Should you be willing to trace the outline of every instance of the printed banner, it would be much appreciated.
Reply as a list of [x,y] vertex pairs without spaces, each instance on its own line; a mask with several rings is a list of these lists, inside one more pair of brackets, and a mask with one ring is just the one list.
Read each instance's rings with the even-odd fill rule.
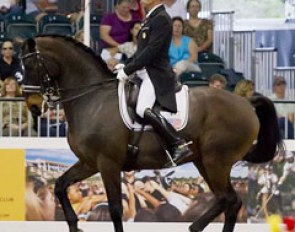
[[12,150],[0,150],[0,213],[0,221],[25,221],[25,198],[24,200],[25,192],[25,154],[24,150]]

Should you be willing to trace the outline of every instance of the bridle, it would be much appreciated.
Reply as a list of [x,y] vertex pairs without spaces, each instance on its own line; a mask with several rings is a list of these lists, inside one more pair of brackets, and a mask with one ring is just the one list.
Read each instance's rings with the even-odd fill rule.
[[[37,68],[37,77],[40,84],[39,86],[35,85],[23,85],[23,89],[24,93],[41,93],[45,101],[50,104],[53,105],[60,103],[72,101],[88,94],[95,91],[100,87],[108,83],[113,82],[118,80],[116,79],[112,79],[100,81],[91,84],[75,86],[76,87],[59,88],[58,85],[50,75],[48,69],[45,64],[45,60],[39,51],[35,51],[21,56],[20,58],[24,76],[26,77],[26,72],[25,68],[24,61],[31,58],[35,58],[37,63],[36,62]],[[68,92],[70,91],[79,91],[80,93],[71,96],[64,99],[60,99],[60,92]]]

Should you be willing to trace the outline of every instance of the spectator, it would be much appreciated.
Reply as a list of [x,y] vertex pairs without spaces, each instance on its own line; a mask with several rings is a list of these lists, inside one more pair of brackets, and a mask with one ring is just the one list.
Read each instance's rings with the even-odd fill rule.
[[259,177],[257,183],[263,187],[260,190],[257,194],[257,199],[261,204],[261,208],[257,213],[256,217],[260,215],[258,215],[262,209],[265,217],[266,219],[269,215],[269,206],[268,208],[269,199],[270,195],[274,195],[272,197],[276,204],[277,208],[280,212],[281,214],[280,207],[280,192],[278,189],[278,176],[273,171],[273,167],[269,164],[264,167],[263,172]]
[[114,66],[120,62],[122,56],[124,56],[129,59],[133,56],[137,49],[137,36],[140,29],[141,24],[139,21],[135,22],[130,31],[132,37],[132,41],[129,41],[119,45],[116,47],[109,48],[103,49],[102,54],[101,54],[103,58],[106,62],[110,70],[113,70]]
[[[33,121],[29,122],[28,112],[29,112],[25,102],[21,101],[22,102],[12,101],[7,101],[2,103],[2,119],[3,121],[2,126],[3,132],[2,130],[3,136],[29,136],[29,128],[33,137],[36,133],[32,127]],[[13,77],[7,77],[3,83],[1,91],[1,96],[5,98],[15,98],[21,96],[21,91],[19,85]],[[31,125],[31,128],[28,126]]]
[[198,46],[198,52],[212,52],[213,38],[213,25],[211,21],[210,20],[198,18],[198,13],[200,12],[201,8],[201,4],[199,0],[189,0],[187,4],[187,10],[189,14],[189,19],[185,21],[184,34],[189,36],[192,37]]
[[[278,115],[279,125],[281,132],[282,136],[287,139],[293,139],[294,137],[294,126],[293,128],[294,122],[294,104],[286,103],[275,103],[275,107]],[[286,100],[285,91],[286,93],[286,82],[284,78],[280,76],[278,76],[274,78],[273,87],[273,93],[269,98],[274,101],[278,100],[282,101]],[[285,132],[285,124],[287,121],[287,132]]]
[[289,151],[285,151],[285,156],[284,154],[285,162],[283,168],[283,172],[281,178],[280,176],[278,184],[279,186],[282,185],[284,183],[288,176],[290,176],[291,172],[292,172],[292,168],[295,167],[295,161],[293,152]]
[[234,91],[236,94],[249,99],[250,98],[254,95],[254,85],[253,81],[244,79],[240,81],[236,84]]
[[76,214],[77,214],[79,219],[83,221],[87,219],[87,215],[89,211],[93,210],[98,203],[106,202],[107,200],[106,195],[104,194],[96,195],[92,195],[84,197],[83,196],[78,184],[74,184],[69,187],[67,191],[68,197]]
[[41,136],[50,137],[48,136],[62,137],[66,136],[66,124],[65,113],[62,107],[57,106],[56,108],[52,109],[49,108],[42,116],[41,119]]
[[21,6],[20,8],[16,3],[16,1],[12,0],[1,0],[0,3],[0,20],[4,20],[5,18],[6,17],[13,14],[17,14],[22,12]]
[[179,210],[181,214],[185,212],[191,203],[191,199],[175,192],[174,189],[175,187],[173,186],[174,184],[172,181],[171,184],[162,181],[161,184],[161,185],[154,181],[150,181],[153,188],[154,188],[160,192],[165,198],[167,202],[168,203],[174,206],[175,208]]
[[31,221],[51,221],[55,220],[55,212],[56,204],[54,198],[53,192],[50,190],[49,186],[40,180],[36,178],[29,178],[26,182],[25,198],[26,210],[26,220]]
[[7,40],[5,41],[4,41],[1,47],[1,56],[2,54],[0,61],[0,76],[2,81],[3,81],[8,77],[15,77],[18,81],[22,80],[22,73],[21,69],[20,60],[16,57],[14,55],[14,46],[12,41],[11,40]]
[[211,87],[219,89],[225,89],[226,85],[227,85],[227,81],[225,77],[223,75],[219,74],[214,74],[210,77],[209,82],[209,87]]
[[163,1],[165,8],[165,9],[170,16],[172,18],[176,17],[180,17],[184,20],[187,19],[187,13],[183,4],[178,0],[163,0]]
[[106,15],[102,18],[100,26],[100,39],[101,37],[100,46],[101,49],[111,47],[115,47],[130,40],[130,30],[135,22],[140,20],[139,16],[135,14],[130,11],[130,0],[118,0],[115,7],[115,12]]
[[195,42],[189,37],[183,35],[183,31],[184,23],[181,17],[174,17],[172,20],[173,30],[172,35],[173,33],[171,44],[170,42],[169,54],[170,62],[173,67],[175,71],[177,76],[178,76],[184,72],[191,72],[189,71],[197,72],[201,72],[201,70],[197,63],[197,46]]
[[38,21],[41,17],[50,12],[55,13],[57,12],[57,4],[58,0],[26,0],[26,2],[25,13],[30,17]]

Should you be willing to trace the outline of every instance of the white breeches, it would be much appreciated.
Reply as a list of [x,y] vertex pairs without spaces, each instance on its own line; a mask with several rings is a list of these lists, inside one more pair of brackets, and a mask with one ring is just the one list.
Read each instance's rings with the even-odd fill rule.
[[150,109],[154,106],[156,99],[155,91],[154,87],[146,70],[147,69],[143,69],[136,72],[136,73],[138,76],[142,81],[141,87],[140,87],[138,99],[136,109],[136,113],[142,118],[144,117],[144,113],[147,108],[151,108]]

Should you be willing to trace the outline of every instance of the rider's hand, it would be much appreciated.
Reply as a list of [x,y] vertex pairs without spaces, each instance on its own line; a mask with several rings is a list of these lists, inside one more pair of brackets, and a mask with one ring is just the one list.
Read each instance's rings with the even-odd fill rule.
[[119,71],[120,70],[124,68],[126,66],[124,64],[120,63],[119,63],[115,65],[113,69],[113,73],[118,73]]
[[117,79],[121,81],[126,81],[128,78],[128,76],[125,72],[123,68],[121,68],[120,70],[119,68],[117,75]]

